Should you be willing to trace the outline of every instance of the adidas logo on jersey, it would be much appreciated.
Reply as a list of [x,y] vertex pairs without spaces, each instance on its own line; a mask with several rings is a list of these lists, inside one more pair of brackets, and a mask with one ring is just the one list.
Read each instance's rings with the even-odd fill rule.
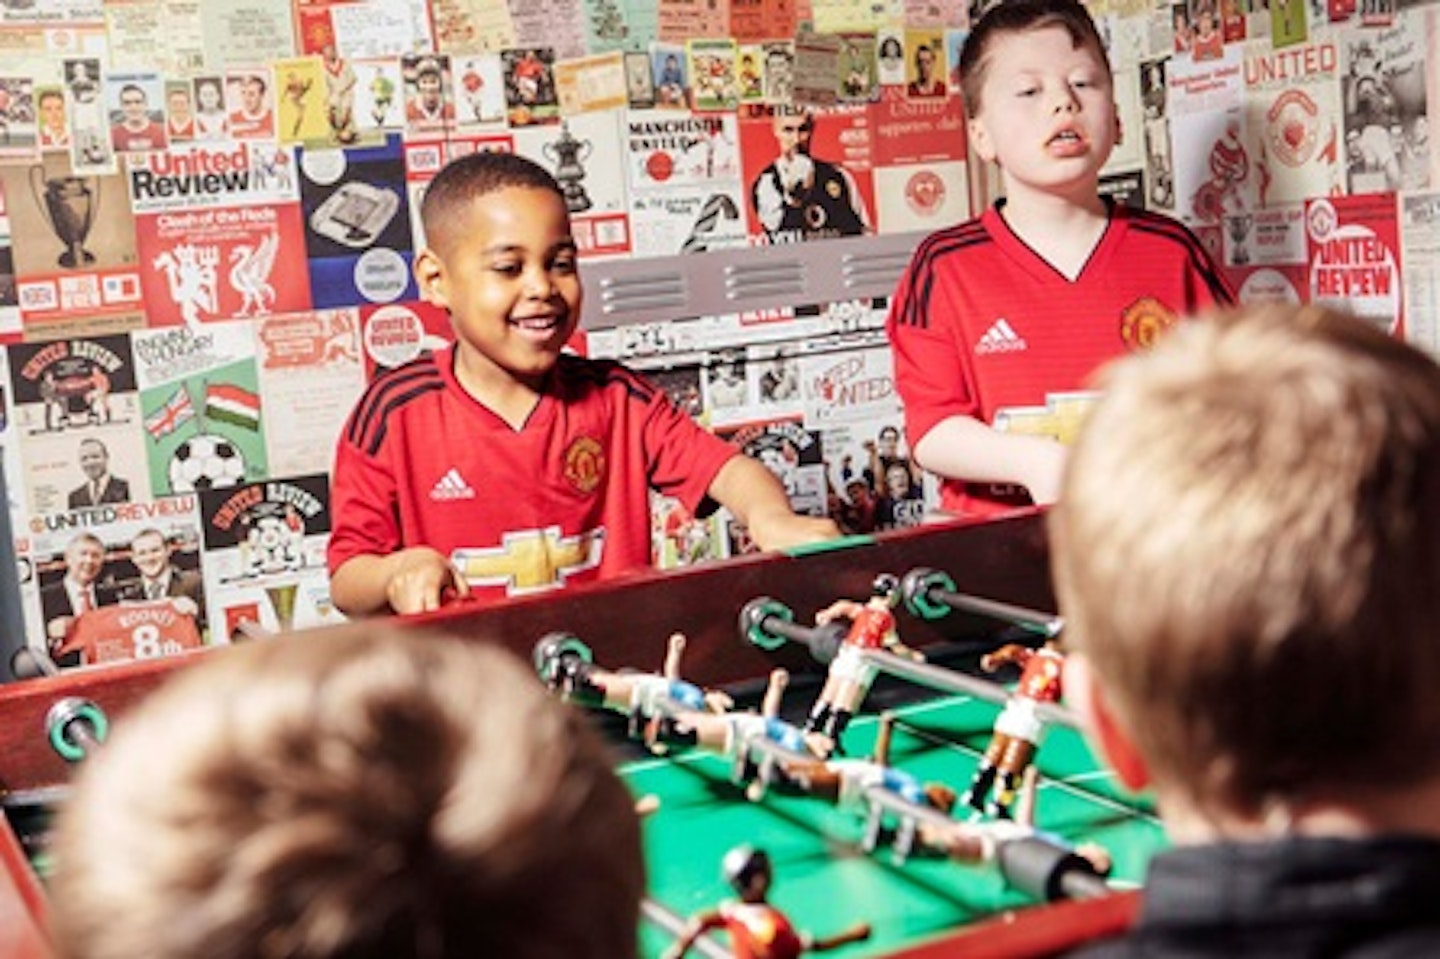
[[475,498],[476,494],[474,489],[469,486],[456,468],[452,467],[447,473],[443,475],[430,492],[430,499],[438,501]]
[[1017,334],[1006,319],[1000,318],[995,321],[976,343],[974,352],[978,355],[1006,352],[1016,352],[1025,351],[1028,347],[1026,341]]

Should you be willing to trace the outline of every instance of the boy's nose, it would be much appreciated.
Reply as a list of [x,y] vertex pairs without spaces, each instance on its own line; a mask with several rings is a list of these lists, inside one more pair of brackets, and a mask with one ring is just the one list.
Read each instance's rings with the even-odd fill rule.
[[555,287],[550,273],[546,270],[541,269],[532,271],[527,275],[526,291],[527,295],[537,298],[548,298],[553,294]]

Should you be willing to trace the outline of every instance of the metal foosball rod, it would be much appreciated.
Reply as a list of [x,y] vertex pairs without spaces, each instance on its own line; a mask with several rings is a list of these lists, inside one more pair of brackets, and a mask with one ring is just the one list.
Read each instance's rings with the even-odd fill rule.
[[944,572],[921,566],[906,573],[901,580],[902,595],[907,609],[917,617],[928,620],[939,619],[954,611],[973,613],[1011,623],[1051,639],[1059,635],[1064,625],[1063,618],[1057,615],[995,600],[958,592],[953,579]]
[[[655,900],[647,897],[641,902],[641,913],[646,920],[676,938],[684,934],[689,925],[688,920]],[[721,945],[708,935],[702,935],[695,939],[690,948],[710,959],[733,959],[734,953]]]

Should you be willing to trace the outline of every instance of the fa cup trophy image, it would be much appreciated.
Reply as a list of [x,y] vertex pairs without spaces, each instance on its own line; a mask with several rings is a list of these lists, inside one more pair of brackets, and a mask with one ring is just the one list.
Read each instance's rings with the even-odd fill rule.
[[99,181],[92,178],[88,184],[84,178],[73,176],[46,177],[44,167],[35,164],[30,171],[31,186],[38,206],[57,237],[66,248],[59,256],[58,263],[65,268],[74,268],[94,263],[96,257],[84,247],[84,242],[90,231],[98,208],[99,196]]
[[556,141],[544,145],[543,152],[555,165],[555,179],[560,184],[568,210],[572,213],[585,212],[593,205],[582,184],[587,172],[582,164],[592,151],[592,144],[587,140],[578,140],[571,134],[566,123]]
[[1234,265],[1241,266],[1248,264],[1250,257],[1246,242],[1253,224],[1253,215],[1249,214],[1228,217],[1229,234],[1233,244],[1231,256],[1231,261]]
[[296,583],[268,586],[265,590],[276,616],[278,631],[287,632],[292,628],[298,587]]

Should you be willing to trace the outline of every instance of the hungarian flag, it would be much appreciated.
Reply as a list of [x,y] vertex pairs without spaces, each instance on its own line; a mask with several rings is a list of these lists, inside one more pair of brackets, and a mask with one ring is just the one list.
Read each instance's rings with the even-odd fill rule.
[[182,386],[160,407],[144,419],[144,426],[156,441],[176,430],[179,426],[195,416],[195,411],[187,391]]
[[259,430],[261,407],[259,395],[232,384],[207,384],[205,412],[207,418],[222,421],[251,430]]

